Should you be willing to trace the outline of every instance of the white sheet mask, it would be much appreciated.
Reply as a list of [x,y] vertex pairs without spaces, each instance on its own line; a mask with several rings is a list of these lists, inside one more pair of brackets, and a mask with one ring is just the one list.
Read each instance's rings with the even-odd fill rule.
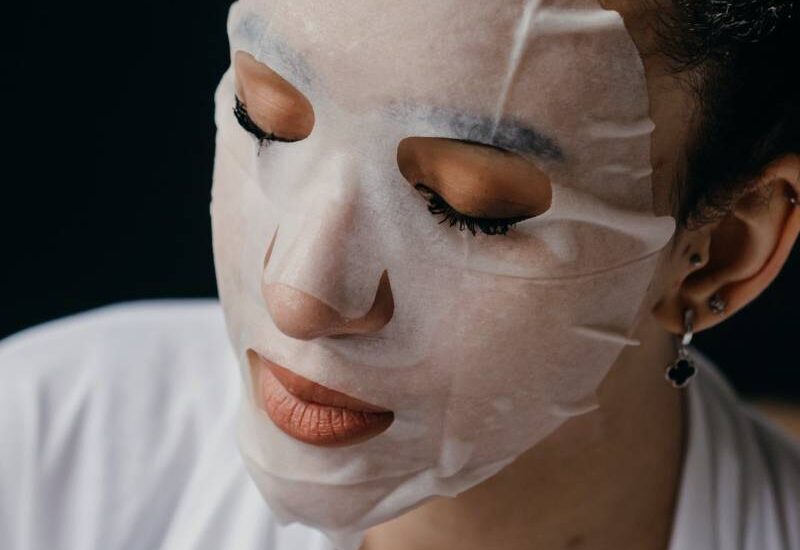
[[[316,116],[312,133],[300,142],[271,144],[264,151],[233,117],[235,86],[233,70],[225,74],[217,93],[217,152],[212,210],[218,281],[232,342],[241,362],[245,389],[240,421],[240,447],[252,476],[280,521],[298,521],[320,528],[342,549],[355,549],[365,529],[394,517],[435,495],[454,496],[488,478],[572,417],[596,409],[595,391],[624,346],[637,344],[631,337],[660,252],[675,232],[675,219],[654,215],[647,88],[641,59],[619,15],[590,0],[484,2],[480,0],[351,0],[347,2],[241,0],[232,9],[229,21],[231,52],[246,51],[286,79],[310,101]],[[475,235],[441,223],[397,166],[398,144],[412,136],[466,139],[516,148],[550,178],[554,197],[548,212],[519,223],[506,235]],[[387,431],[358,445],[321,449],[286,436],[256,404],[246,352],[249,348],[306,378],[393,411],[396,419]],[[262,283],[282,283],[318,299],[349,318],[359,318],[371,309],[382,273],[388,273],[395,306],[391,319],[378,333],[299,340],[280,331],[262,296]],[[513,128],[520,122],[542,135]]]

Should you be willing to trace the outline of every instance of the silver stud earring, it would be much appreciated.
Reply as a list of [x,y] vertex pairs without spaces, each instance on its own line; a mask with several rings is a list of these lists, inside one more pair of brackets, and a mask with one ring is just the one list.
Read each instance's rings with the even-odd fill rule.
[[694,322],[695,312],[691,308],[684,311],[684,332],[678,342],[677,358],[667,366],[665,373],[665,379],[676,388],[682,388],[687,386],[695,375],[697,370],[693,361],[689,354],[687,347],[691,342],[694,334]]
[[694,253],[690,258],[690,262],[693,267],[698,267],[702,265],[703,261],[702,256],[698,253]]
[[717,315],[721,315],[725,313],[727,309],[728,303],[718,292],[713,294],[709,300],[708,304],[711,311]]
[[786,193],[787,198],[790,204],[795,207],[798,207],[798,203],[799,204],[797,195],[794,192],[787,190]]

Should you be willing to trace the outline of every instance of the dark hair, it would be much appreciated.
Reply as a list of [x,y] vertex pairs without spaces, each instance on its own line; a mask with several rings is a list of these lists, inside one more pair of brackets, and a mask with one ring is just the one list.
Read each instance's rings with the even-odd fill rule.
[[758,177],[769,163],[786,153],[800,152],[800,0],[671,0],[672,6],[659,17],[660,50],[674,62],[673,66],[694,89],[698,103],[696,131],[687,148],[685,172],[673,198],[680,223],[687,227],[703,225],[727,213],[736,200],[749,190],[746,184]]

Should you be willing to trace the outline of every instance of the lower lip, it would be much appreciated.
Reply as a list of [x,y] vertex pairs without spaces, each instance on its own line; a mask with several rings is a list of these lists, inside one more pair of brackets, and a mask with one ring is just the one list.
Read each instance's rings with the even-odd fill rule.
[[360,411],[306,401],[294,395],[287,390],[269,369],[262,358],[258,357],[251,365],[260,405],[265,411],[276,426],[288,435],[300,441],[320,447],[338,447],[356,444],[374,437],[387,429],[394,419],[393,412],[380,412]]

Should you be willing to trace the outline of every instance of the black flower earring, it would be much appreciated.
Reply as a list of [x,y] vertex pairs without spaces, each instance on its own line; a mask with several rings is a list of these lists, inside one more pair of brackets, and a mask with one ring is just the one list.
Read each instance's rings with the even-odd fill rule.
[[687,348],[693,337],[695,313],[693,309],[687,309],[684,313],[684,332],[679,341],[677,353],[677,358],[667,366],[665,374],[665,379],[676,388],[682,388],[687,386],[695,375],[697,370]]

